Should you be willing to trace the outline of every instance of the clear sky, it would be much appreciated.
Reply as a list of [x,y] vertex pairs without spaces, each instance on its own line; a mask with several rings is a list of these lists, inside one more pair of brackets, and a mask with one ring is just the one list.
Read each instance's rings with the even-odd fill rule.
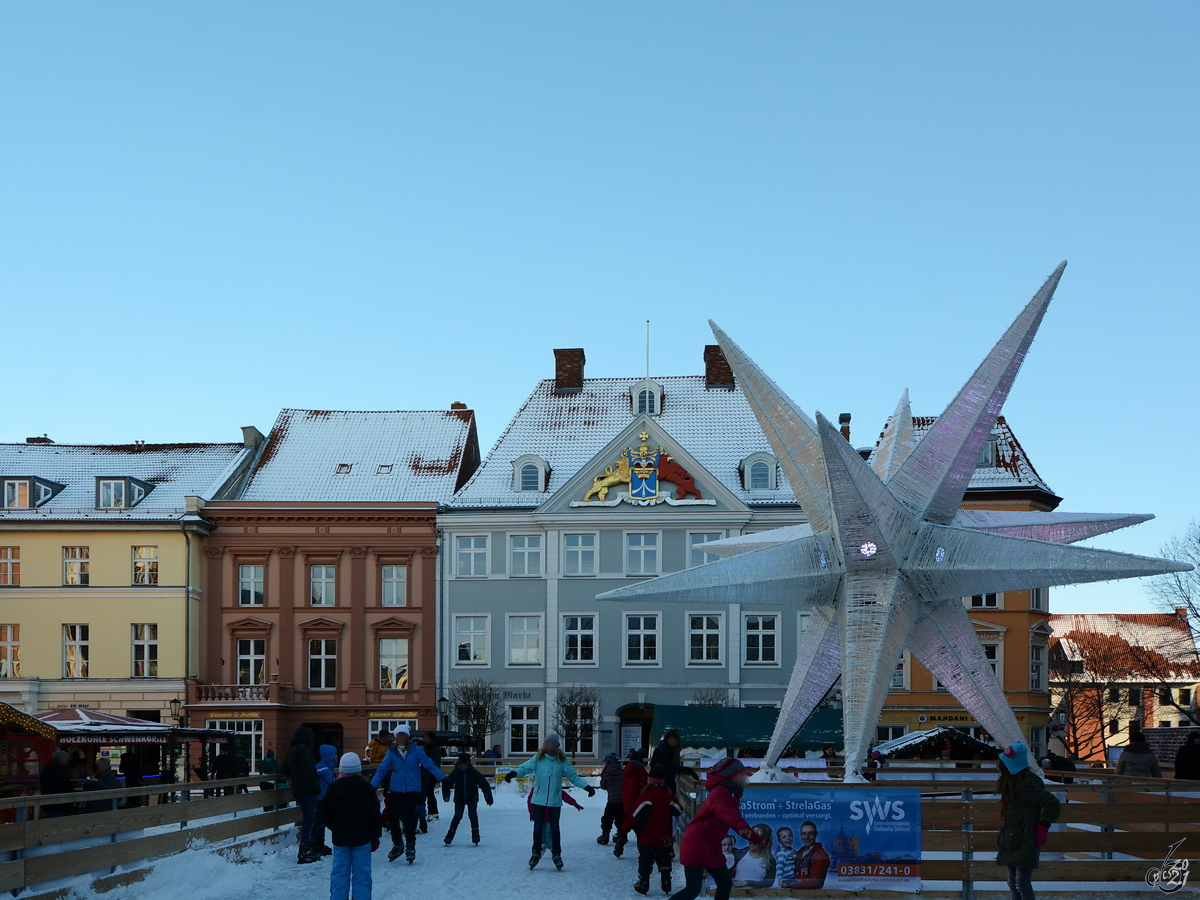
[[[697,374],[714,317],[809,411],[853,412],[855,444],[871,442],[906,385],[918,414],[938,413],[1017,311],[1063,257],[1071,264],[1005,414],[1067,511],[1155,511],[1158,520],[1096,544],[1150,554],[1200,512],[1196,466],[1200,171],[1200,4],[1189,2],[562,3],[313,3],[285,2],[7,3],[0,7],[0,384],[0,441],[47,433],[58,442],[236,440],[244,423],[268,430],[281,406],[362,409],[444,408],[459,399],[476,409],[486,450],[536,380],[552,374],[552,347],[585,346],[590,376],[638,376],[644,369],[643,320],[653,320],[652,372]],[[1058,611],[1146,608],[1142,586],[1126,583],[1055,591]]]

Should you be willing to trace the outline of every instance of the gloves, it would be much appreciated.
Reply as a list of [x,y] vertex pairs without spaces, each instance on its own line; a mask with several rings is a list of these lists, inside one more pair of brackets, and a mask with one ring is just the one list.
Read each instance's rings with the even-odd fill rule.
[[1049,826],[1040,823],[1036,826],[1034,840],[1035,846],[1040,847],[1044,846],[1048,838]]
[[589,797],[594,797],[596,793],[596,789],[590,785],[585,786],[585,790]]
[[381,844],[379,839],[375,839],[372,843],[372,853],[376,852],[379,848]]
[[764,843],[764,839],[758,832],[751,829],[747,829],[738,833],[751,843],[756,845]]
[[614,846],[613,853],[614,857],[619,859],[623,857],[624,845],[619,843]]
[[504,781],[507,783],[513,781],[517,777],[515,771],[509,771],[504,777]]
[[494,804],[492,799],[488,799],[485,801],[487,806],[490,807]]

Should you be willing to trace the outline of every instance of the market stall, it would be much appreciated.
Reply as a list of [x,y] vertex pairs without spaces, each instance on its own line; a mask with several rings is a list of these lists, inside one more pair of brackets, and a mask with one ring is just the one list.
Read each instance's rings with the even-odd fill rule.
[[54,727],[25,713],[6,703],[0,702],[0,796],[10,796],[26,792],[37,787],[42,768],[54,751],[57,734]]

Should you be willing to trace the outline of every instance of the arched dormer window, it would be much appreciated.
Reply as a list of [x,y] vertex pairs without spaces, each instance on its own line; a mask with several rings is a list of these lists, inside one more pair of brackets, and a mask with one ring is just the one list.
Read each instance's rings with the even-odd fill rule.
[[550,470],[549,464],[543,459],[535,455],[525,455],[513,461],[513,491],[523,493],[539,493],[546,492]]
[[654,416],[660,415],[662,411],[663,397],[663,389],[661,385],[651,379],[645,379],[631,387],[630,391],[632,412],[635,416],[644,414]]
[[774,456],[765,452],[757,452],[745,458],[740,465],[744,490],[752,491],[768,491],[777,489],[777,462]]

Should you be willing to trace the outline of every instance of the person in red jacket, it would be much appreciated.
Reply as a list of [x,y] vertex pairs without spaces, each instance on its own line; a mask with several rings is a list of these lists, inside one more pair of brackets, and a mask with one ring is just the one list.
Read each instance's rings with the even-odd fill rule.
[[685,887],[672,896],[671,900],[696,900],[704,890],[704,877],[706,870],[716,885],[714,900],[728,900],[732,887],[732,876],[727,867],[721,843],[730,829],[753,844],[762,844],[763,838],[749,826],[740,813],[740,799],[751,773],[738,759],[724,758],[711,768],[706,779],[707,796],[683,834],[680,849],[680,858],[684,867]]
[[[623,807],[627,812],[635,807],[638,797],[647,784],[647,774],[644,762],[644,753],[639,749],[632,749],[629,753],[624,769],[622,786],[623,796]],[[628,831],[623,822],[618,825],[613,854],[616,858],[621,858],[626,844]]]
[[632,810],[626,814],[622,828],[627,832],[631,829],[636,833],[639,851],[638,862],[638,880],[634,886],[634,891],[644,895],[649,892],[651,871],[656,865],[660,873],[661,887],[665,894],[671,894],[671,872],[673,841],[673,819],[682,814],[682,808],[666,786],[661,766],[656,766],[649,775],[647,785],[639,795]]

